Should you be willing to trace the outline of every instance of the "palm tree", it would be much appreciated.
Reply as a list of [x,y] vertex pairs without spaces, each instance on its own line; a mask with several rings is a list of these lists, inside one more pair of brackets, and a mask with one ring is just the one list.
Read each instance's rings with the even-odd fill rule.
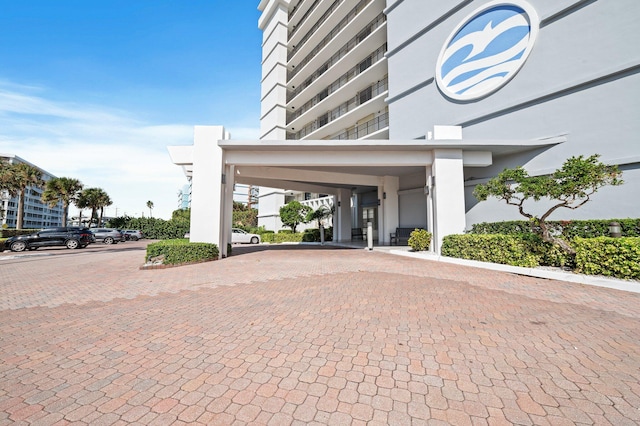
[[12,169],[11,165],[8,160],[0,158],[0,191],[5,190],[9,192],[12,192],[16,186],[14,177],[12,173]]
[[106,192],[104,192],[101,196],[100,203],[101,201],[100,210],[100,214],[99,223],[102,224],[103,222],[103,218],[104,208],[113,204],[112,200]]
[[154,207],[154,203],[151,201],[147,201],[146,206],[149,208],[150,212],[150,217],[152,217],[152,210]]
[[67,226],[67,221],[69,205],[77,200],[79,193],[83,189],[83,184],[78,179],[63,177],[58,178],[53,178],[46,182],[45,189],[41,198],[43,202],[48,204],[50,207],[54,207],[61,201],[63,205],[63,209],[62,226]]
[[[0,158],[0,201],[7,198],[14,196],[10,194],[17,193],[17,188],[15,180],[11,172],[11,165],[7,159]],[[6,211],[5,211],[3,206],[0,212],[0,219],[4,219]]]
[[79,196],[76,204],[79,209],[87,208],[91,208],[91,214],[89,222],[89,227],[96,216],[97,210],[111,204],[111,201],[107,193],[102,188],[87,188],[82,191]]
[[0,180],[3,180],[2,188],[8,191],[11,196],[19,196],[16,229],[22,229],[24,220],[24,210],[26,189],[29,187],[41,187],[45,184],[42,177],[43,173],[37,168],[25,163],[15,163],[8,166],[3,165]]

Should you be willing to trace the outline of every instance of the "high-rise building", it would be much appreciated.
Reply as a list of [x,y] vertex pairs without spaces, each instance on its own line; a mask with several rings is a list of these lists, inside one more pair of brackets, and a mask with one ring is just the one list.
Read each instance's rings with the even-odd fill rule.
[[[384,100],[388,97],[387,44],[387,26],[383,0],[294,1],[279,2],[262,1],[259,6],[263,13],[259,24],[264,33],[263,48],[261,119],[261,140],[375,139],[387,139],[389,134],[388,108]],[[334,198],[325,194],[270,188],[260,188],[261,206],[258,223],[270,229],[281,229],[278,212],[280,205],[295,199],[315,209],[321,206],[332,207]]]
[[[28,186],[25,191],[24,213],[23,226],[24,229],[39,229],[54,226],[61,226],[62,223],[63,211],[62,203],[58,203],[55,207],[51,208],[49,205],[42,202],[41,198],[44,188],[32,186]],[[15,228],[17,224],[18,208],[19,196],[12,197],[5,191],[0,191],[0,216],[2,225],[11,228]],[[0,159],[6,161],[10,164],[20,163],[24,163],[34,167],[41,171],[44,182],[56,177],[35,165],[13,154],[0,154]]]
[[[169,147],[174,163],[193,169],[192,239],[220,244],[222,256],[230,235],[231,188],[237,184],[259,186],[259,224],[271,230],[280,230],[279,208],[292,198],[308,204],[322,202],[333,206],[333,239],[347,242],[373,224],[372,235],[379,244],[388,244],[396,228],[426,228],[434,233],[433,247],[438,253],[444,235],[462,233],[474,223],[521,219],[518,209],[494,199],[480,203],[473,195],[474,188],[507,168],[521,166],[533,177],[551,173],[572,156],[599,154],[601,161],[622,169],[624,185],[599,189],[580,210],[556,209],[550,220],[637,218],[640,193],[640,119],[640,34],[636,20],[640,13],[638,0],[595,1],[483,0],[450,2],[430,0],[260,0],[259,28],[263,31],[260,141],[234,141],[222,127],[196,127],[193,147]],[[531,210],[544,212],[551,204],[541,199]]]
[[[621,0],[614,3],[528,0],[463,2],[450,3],[433,0],[261,0],[258,7],[262,12],[259,25],[263,32],[261,140],[389,139],[390,146],[409,140],[424,140],[427,147],[459,149],[444,155],[488,154],[487,161],[463,161],[459,177],[466,227],[476,222],[515,219],[521,216],[494,200],[478,204],[472,194],[473,188],[507,167],[524,166],[534,175],[551,172],[570,156],[600,154],[603,162],[620,166],[625,173],[625,186],[598,195],[594,202],[570,214],[571,218],[608,218],[634,215],[634,207],[628,201],[640,195],[638,128],[640,55],[635,47],[640,40],[640,33],[632,19],[640,13],[640,3],[633,0]],[[423,194],[435,179],[435,170],[417,173],[408,168],[389,173],[399,177],[399,223],[403,226],[429,226],[429,207]],[[278,230],[277,210],[287,200],[304,198],[300,192],[269,188],[261,189],[260,223]],[[377,225],[380,198],[376,192],[357,194],[364,189],[352,186],[353,228],[371,220]],[[453,137],[464,141],[442,144],[428,141],[438,138],[438,125],[453,125],[462,130]],[[555,218],[568,214],[566,209],[557,212]]]

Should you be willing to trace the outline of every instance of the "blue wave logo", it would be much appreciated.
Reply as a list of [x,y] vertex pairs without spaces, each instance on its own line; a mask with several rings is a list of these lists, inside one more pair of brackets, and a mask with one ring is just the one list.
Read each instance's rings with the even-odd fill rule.
[[448,97],[459,100],[470,100],[479,98],[493,92],[504,85],[515,75],[525,62],[532,47],[538,30],[537,14],[526,4],[518,5],[493,2],[475,12],[458,26],[442,48],[437,64],[436,79],[440,90]]

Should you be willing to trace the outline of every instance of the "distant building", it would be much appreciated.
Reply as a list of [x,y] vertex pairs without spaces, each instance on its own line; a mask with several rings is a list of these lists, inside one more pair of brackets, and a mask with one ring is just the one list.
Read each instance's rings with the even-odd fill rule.
[[183,186],[181,190],[178,191],[178,205],[177,210],[185,210],[190,208],[191,194],[191,183]]
[[[44,188],[30,186],[26,188],[25,196],[23,228],[28,229],[39,229],[47,227],[58,226],[62,226],[63,208],[62,203],[59,203],[53,208],[42,202],[41,198]],[[0,215],[3,227],[11,228],[15,228],[17,223],[19,197],[10,197],[6,190],[0,193]],[[4,154],[0,153],[0,159],[7,161],[11,164],[22,163],[35,167],[42,172],[42,177],[45,182],[56,177],[37,166],[13,154]]]

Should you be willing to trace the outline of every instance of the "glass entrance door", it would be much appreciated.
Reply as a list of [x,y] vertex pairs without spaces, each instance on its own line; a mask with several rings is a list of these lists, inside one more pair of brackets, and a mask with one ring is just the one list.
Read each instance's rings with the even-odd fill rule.
[[372,221],[373,236],[373,240],[376,241],[378,240],[378,217],[377,219],[378,207],[363,207],[362,212],[362,223],[363,235],[366,242],[367,236],[366,238],[367,230],[367,223]]

